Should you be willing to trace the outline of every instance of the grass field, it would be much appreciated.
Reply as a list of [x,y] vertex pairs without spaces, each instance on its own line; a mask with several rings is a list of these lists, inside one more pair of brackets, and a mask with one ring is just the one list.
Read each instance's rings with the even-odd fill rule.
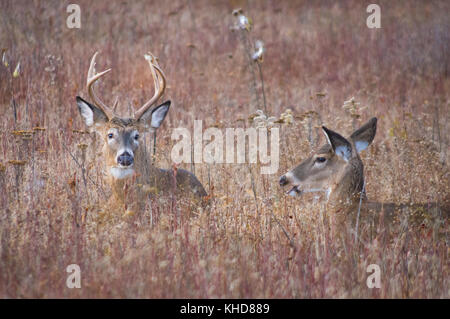
[[[132,1],[75,1],[81,8],[81,29],[68,29],[65,1],[56,1],[1,0],[0,5],[0,47],[5,50],[0,71],[0,298],[104,298],[450,298],[448,211],[444,207],[449,200],[450,44],[449,1],[380,1],[382,29],[369,29],[366,25],[368,3],[361,1]],[[280,128],[280,167],[275,175],[259,175],[259,164],[183,164],[179,166],[194,172],[212,198],[209,208],[193,210],[182,205],[161,205],[152,197],[144,210],[118,223],[104,222],[109,217],[100,209],[110,193],[103,174],[99,140],[94,133],[88,134],[74,100],[77,95],[88,98],[84,82],[93,52],[99,51],[97,71],[114,68],[98,86],[98,92],[109,104],[119,97],[119,111],[124,115],[152,95],[152,83],[143,54],[151,50],[158,58],[169,82],[165,97],[173,100],[169,115],[157,135],[156,165],[171,168],[172,128],[181,127],[192,129],[194,120],[203,119],[203,127],[251,127],[250,116],[260,109],[277,118],[290,108],[294,122],[275,125]],[[389,230],[364,223],[360,225],[361,240],[355,242],[350,233],[332,241],[324,221],[323,202],[312,197],[290,198],[278,184],[278,178],[326,141],[319,129],[322,124],[346,135],[373,116],[378,117],[378,130],[374,142],[363,155],[368,199],[381,202],[438,204],[437,208],[422,211],[423,220],[415,225],[407,210],[398,211],[398,222]],[[231,30],[236,18],[230,13],[240,6],[253,22],[251,31]],[[67,289],[67,265],[80,265],[82,289]],[[369,289],[366,284],[369,264],[381,266],[381,289]],[[265,51],[260,67],[249,60],[250,44],[259,39],[264,42]],[[342,105],[353,96],[358,103],[348,108]],[[153,138],[145,136],[149,149]]]

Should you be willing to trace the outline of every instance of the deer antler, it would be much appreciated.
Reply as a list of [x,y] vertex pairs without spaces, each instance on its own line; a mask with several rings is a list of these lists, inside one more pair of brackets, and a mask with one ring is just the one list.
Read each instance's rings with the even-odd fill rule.
[[134,116],[137,120],[163,95],[166,85],[166,81],[165,76],[158,64],[157,59],[153,54],[149,52],[148,54],[144,55],[145,59],[148,61],[150,69],[154,83],[155,89],[153,97],[149,100],[136,111]]
[[114,111],[99,99],[96,95],[94,91],[93,85],[98,79],[106,74],[112,70],[108,69],[102,72],[98,73],[96,73],[95,68],[95,64],[96,64],[95,60],[98,53],[97,51],[92,57],[88,73],[87,80],[87,88],[90,96],[93,102],[104,111],[108,118],[111,119],[114,115]]

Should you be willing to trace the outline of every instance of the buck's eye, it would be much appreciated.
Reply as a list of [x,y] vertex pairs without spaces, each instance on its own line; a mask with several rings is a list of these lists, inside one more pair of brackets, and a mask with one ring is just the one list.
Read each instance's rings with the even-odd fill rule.
[[110,133],[107,135],[108,139],[112,139],[114,137],[113,133]]
[[315,161],[318,163],[322,163],[326,161],[326,158],[324,157],[317,157]]
[[139,134],[136,134],[134,138],[136,140],[140,139],[139,138]]

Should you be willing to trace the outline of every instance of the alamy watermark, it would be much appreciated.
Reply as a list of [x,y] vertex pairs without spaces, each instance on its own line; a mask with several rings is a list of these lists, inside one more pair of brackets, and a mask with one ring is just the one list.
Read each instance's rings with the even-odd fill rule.
[[67,288],[71,289],[76,288],[81,288],[81,270],[79,265],[75,264],[71,264],[67,266],[66,271],[66,272],[71,274],[67,277],[66,284]]
[[367,278],[366,283],[367,287],[371,289],[376,288],[381,288],[381,270],[378,264],[370,264],[369,266],[368,264],[366,271],[367,273],[371,273]]
[[66,20],[66,24],[69,29],[71,29],[75,28],[80,29],[81,27],[81,10],[79,5],[77,4],[69,4],[66,9],[66,13],[70,13],[67,18]]
[[171,152],[171,159],[175,164],[184,163],[199,163],[220,164],[225,163],[229,164],[258,163],[262,164],[260,174],[272,174],[276,173],[279,167],[279,128],[275,127],[267,128],[256,128],[252,127],[246,128],[227,128],[223,131],[214,127],[207,128],[203,133],[203,124],[201,120],[194,120],[193,136],[188,128],[176,128],[172,131],[171,140],[178,140]]
[[368,4],[366,11],[367,13],[371,13],[367,18],[366,23],[367,27],[371,29],[376,28],[381,28],[381,9],[379,5],[377,4],[370,4],[369,6]]

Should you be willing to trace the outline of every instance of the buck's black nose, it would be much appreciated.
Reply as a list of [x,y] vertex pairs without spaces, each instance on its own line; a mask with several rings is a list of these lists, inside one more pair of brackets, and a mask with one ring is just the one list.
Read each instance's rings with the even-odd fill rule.
[[279,182],[280,186],[284,186],[284,185],[288,184],[288,181],[285,175],[283,175],[282,177],[281,175]]
[[118,164],[124,166],[128,166],[132,165],[134,160],[133,156],[129,153],[127,152],[125,152],[118,156],[117,160]]

